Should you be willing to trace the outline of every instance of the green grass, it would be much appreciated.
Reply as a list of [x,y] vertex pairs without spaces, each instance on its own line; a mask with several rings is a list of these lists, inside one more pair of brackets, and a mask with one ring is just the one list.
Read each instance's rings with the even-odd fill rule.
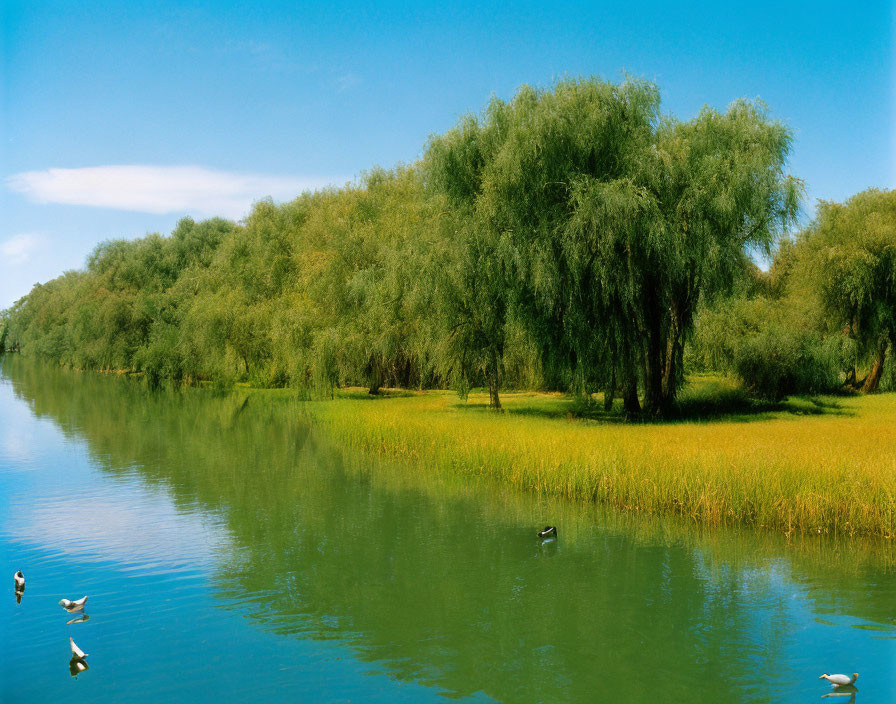
[[785,532],[893,537],[896,530],[896,394],[856,397],[795,398],[780,404],[752,404],[733,383],[716,377],[695,378],[682,394],[680,419],[656,424],[621,423],[619,416],[580,406],[560,394],[504,393],[504,413],[488,411],[486,394],[472,394],[466,404],[449,392],[404,393],[373,398],[360,391],[341,391],[335,401],[307,403],[305,412],[339,443],[372,455],[408,461],[417,472],[466,477],[482,477],[532,492],[605,504],[629,511],[676,515],[711,525],[743,525]]

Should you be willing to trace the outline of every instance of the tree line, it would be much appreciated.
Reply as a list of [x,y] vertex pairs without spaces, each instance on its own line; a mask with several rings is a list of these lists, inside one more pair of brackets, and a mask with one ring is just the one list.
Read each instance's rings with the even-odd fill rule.
[[[374,394],[383,387],[468,389],[485,385],[496,409],[503,388],[563,389],[588,401],[601,391],[608,410],[618,397],[625,414],[660,418],[672,411],[687,369],[720,369],[736,374],[759,395],[825,391],[848,385],[872,391],[879,387],[896,333],[894,314],[894,197],[890,192],[868,191],[842,205],[823,203],[816,219],[796,237],[786,237],[797,221],[803,184],[785,171],[793,133],[759,102],[737,101],[724,112],[706,108],[688,122],[661,113],[658,87],[632,78],[618,84],[591,78],[563,80],[544,90],[523,86],[509,102],[493,98],[481,114],[463,116],[452,130],[429,138],[419,162],[389,170],[375,168],[344,188],[307,193],[283,205],[261,200],[243,222],[182,219],[170,235],[104,242],[90,255],[86,267],[40,285],[2,314],[0,345],[78,368],[142,371],[151,382],[245,381],[264,386],[294,386],[309,394],[328,395],[339,385],[364,385]],[[774,259],[769,272],[759,272],[750,258],[758,253]]]

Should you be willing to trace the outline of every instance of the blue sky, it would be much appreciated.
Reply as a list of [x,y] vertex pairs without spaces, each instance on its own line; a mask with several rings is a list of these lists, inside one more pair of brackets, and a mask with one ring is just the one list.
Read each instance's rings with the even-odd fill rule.
[[807,213],[817,198],[841,200],[865,188],[896,186],[894,11],[890,0],[850,3],[799,2],[651,3],[440,3],[436,5],[373,3],[77,2],[0,0],[0,214],[0,308],[7,306],[37,283],[83,265],[86,256],[100,240],[170,231],[182,215],[243,217],[253,201],[266,196],[285,201],[306,188],[345,183],[373,165],[389,166],[418,159],[428,135],[449,129],[463,112],[480,110],[492,94],[508,99],[522,83],[545,86],[562,76],[597,75],[617,81],[625,72],[660,84],[664,111],[689,119],[705,104],[722,109],[737,97],[762,98],[797,134],[789,169],[808,183]]

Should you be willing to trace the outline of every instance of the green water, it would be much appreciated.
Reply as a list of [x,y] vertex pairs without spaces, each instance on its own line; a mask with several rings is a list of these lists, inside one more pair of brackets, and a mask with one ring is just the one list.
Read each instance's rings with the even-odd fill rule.
[[[0,632],[7,647],[0,665],[0,702],[442,701],[445,697],[482,701],[743,702],[810,701],[832,691],[818,676],[822,672],[860,672],[855,702],[891,702],[896,694],[896,555],[888,545],[701,530],[683,523],[630,516],[430,477],[424,468],[379,464],[344,453],[304,419],[302,404],[285,392],[150,391],[138,382],[48,368],[14,356],[3,359],[0,377],[0,566],[9,575],[8,593],[0,608]],[[87,622],[72,624],[56,601],[89,594]],[[88,652],[90,669],[72,678],[69,668],[69,636]],[[534,534],[547,522],[559,526],[559,540],[543,546]],[[12,572],[22,569],[28,583],[20,605],[13,596]]]

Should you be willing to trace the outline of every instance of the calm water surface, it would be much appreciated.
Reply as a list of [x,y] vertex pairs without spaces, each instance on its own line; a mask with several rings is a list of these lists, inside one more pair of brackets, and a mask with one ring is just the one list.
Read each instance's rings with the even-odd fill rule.
[[[856,703],[896,701],[896,559],[888,545],[761,536],[633,517],[433,477],[423,468],[374,465],[335,449],[302,418],[302,405],[283,393],[150,392],[137,383],[104,376],[70,373],[7,357],[0,368],[0,565],[8,590],[0,602],[0,629],[5,647],[0,667],[0,702],[444,701],[445,697],[476,701],[741,702],[809,702],[831,691],[817,676],[822,672],[860,672]],[[57,600],[89,594],[88,621],[69,625]],[[69,670],[69,635],[89,654],[90,669],[73,678]],[[548,521],[560,527],[559,541],[542,547],[533,534]],[[12,572],[23,569],[28,583],[20,605],[13,596]]]

